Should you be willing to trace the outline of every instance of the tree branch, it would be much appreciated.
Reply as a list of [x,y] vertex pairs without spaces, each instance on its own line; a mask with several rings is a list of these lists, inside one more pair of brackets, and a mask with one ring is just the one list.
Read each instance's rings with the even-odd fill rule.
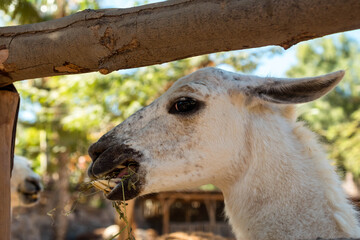
[[356,0],[241,0],[173,0],[166,2],[125,9],[86,10],[64,18],[35,24],[0,28],[0,86],[19,80],[41,77],[99,71],[105,75],[115,70],[151,65],[209,53],[273,45],[277,45],[287,48],[299,42],[333,33],[360,28],[360,1]]

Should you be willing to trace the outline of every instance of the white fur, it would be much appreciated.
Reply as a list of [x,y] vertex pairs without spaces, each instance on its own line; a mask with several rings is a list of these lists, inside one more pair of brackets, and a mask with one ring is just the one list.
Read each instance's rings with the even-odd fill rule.
[[[19,206],[26,206],[26,207],[34,205],[38,200],[41,189],[42,191],[42,186],[40,176],[32,170],[30,165],[29,160],[24,157],[19,156],[15,155],[14,158],[14,163],[11,180],[11,207],[13,208]],[[22,196],[23,193],[29,191],[26,187],[26,182],[29,180],[33,182],[38,185],[40,191],[36,191],[32,189],[30,191],[34,194],[33,197],[37,196],[37,201],[31,202],[24,201],[24,198]]]
[[[238,239],[304,239],[348,237],[360,237],[360,232],[355,211],[348,202],[333,167],[329,163],[323,150],[312,133],[300,123],[296,122],[292,105],[275,104],[277,96],[267,96],[267,92],[257,88],[273,84],[277,80],[237,74],[207,67],[177,81],[170,89],[153,103],[133,115],[102,138],[99,144],[125,144],[140,153],[142,157],[139,172],[144,178],[141,195],[161,191],[187,189],[210,183],[214,184],[222,190],[225,199],[226,213]],[[297,80],[297,83],[306,87],[320,87],[324,82],[324,88],[305,98],[300,98],[295,94],[294,102],[309,101],[319,97],[331,89],[341,80],[343,72],[310,79]],[[180,97],[190,97],[205,103],[205,107],[193,115],[183,116],[169,113],[169,109]],[[285,93],[298,87],[289,86],[284,78],[278,90]],[[280,98],[282,104],[292,100]]]

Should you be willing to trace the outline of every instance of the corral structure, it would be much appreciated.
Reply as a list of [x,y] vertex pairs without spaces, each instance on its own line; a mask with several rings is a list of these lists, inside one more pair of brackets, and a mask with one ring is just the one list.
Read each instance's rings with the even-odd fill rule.
[[[128,9],[87,10],[71,16],[48,22],[28,25],[0,28],[0,91],[0,192],[0,217],[1,239],[10,240],[10,178],[14,148],[16,126],[19,103],[19,97],[12,83],[16,81],[40,77],[81,73],[96,71],[106,74],[114,70],[152,65],[203,54],[271,45],[279,45],[287,49],[298,42],[334,33],[360,28],[360,1],[354,0],[345,1],[335,0],[301,0],[297,1],[279,0],[227,0],[223,1],[211,0],[173,0],[165,2]],[[168,213],[163,215],[164,223],[169,225],[162,231],[170,231],[171,223],[170,219],[172,203],[179,201],[166,194],[160,194],[155,198],[167,205]],[[182,196],[177,195],[180,200],[186,202],[186,198],[199,198],[199,194],[188,193]],[[214,226],[214,211],[209,210],[210,225]],[[215,204],[210,201],[204,205],[208,209],[213,209]]]
[[219,190],[211,191],[192,190],[194,191],[170,192],[164,192],[148,195],[144,197],[136,199],[134,213],[134,219],[137,228],[146,229],[150,228],[155,230],[159,234],[166,234],[174,232],[209,232],[226,237],[233,237],[230,226],[226,221],[224,213],[224,199],[222,194]]

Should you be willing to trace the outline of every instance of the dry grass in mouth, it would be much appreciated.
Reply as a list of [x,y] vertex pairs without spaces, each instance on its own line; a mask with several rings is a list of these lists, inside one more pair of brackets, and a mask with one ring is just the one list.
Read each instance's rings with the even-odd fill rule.
[[[114,173],[106,176],[103,178],[98,179],[90,182],[91,185],[107,194],[120,182],[122,186],[122,194],[123,200],[115,201],[112,202],[112,205],[119,215],[119,219],[125,223],[125,226],[121,229],[120,229],[118,233],[106,240],[113,240],[121,234],[127,229],[127,238],[123,240],[135,240],[135,238],[132,234],[132,229],[129,224],[126,209],[127,204],[125,200],[124,180],[128,180],[128,184],[127,186],[128,190],[136,189],[136,184],[139,179],[138,175],[130,165],[127,168],[128,174],[123,176],[120,178],[116,178],[118,173]],[[131,181],[133,176],[137,176],[135,182]]]

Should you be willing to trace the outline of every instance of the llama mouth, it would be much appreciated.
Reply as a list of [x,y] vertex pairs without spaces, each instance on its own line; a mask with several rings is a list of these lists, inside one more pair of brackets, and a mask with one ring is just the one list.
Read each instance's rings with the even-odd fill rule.
[[139,168],[139,164],[135,160],[127,160],[109,172],[103,175],[102,177],[91,182],[97,188],[103,191],[106,198],[110,200],[125,200],[123,201],[129,200],[139,195],[140,189],[140,180],[138,172]]
[[40,198],[40,193],[42,190],[42,184],[36,181],[37,180],[27,179],[23,185],[22,185],[18,188],[18,192],[20,196],[20,199],[22,203],[29,206],[38,202]]
[[38,202],[40,198],[40,194],[38,193],[25,193],[21,192],[20,195],[21,201],[26,205],[34,204]]

